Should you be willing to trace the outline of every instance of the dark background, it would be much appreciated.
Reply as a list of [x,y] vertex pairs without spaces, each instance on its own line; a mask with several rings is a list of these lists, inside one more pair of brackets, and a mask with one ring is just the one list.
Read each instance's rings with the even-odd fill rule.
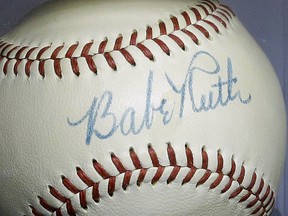
[[[222,0],[222,2],[232,7],[238,17],[258,42],[270,59],[277,73],[282,87],[286,102],[286,106],[287,108],[288,94],[288,76],[286,75],[288,71],[288,12],[288,0],[282,0]],[[48,0],[0,0],[0,36],[4,34],[15,25],[18,21],[22,19],[25,14],[38,5]],[[286,162],[285,172],[282,179],[282,183],[279,191],[275,210],[272,216],[288,216],[288,165]],[[273,144],[270,145],[273,149]]]

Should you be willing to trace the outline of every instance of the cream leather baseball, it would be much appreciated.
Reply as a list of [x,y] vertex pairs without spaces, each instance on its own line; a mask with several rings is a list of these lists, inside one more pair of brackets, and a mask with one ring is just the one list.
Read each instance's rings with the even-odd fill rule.
[[101,1],[97,0],[56,0],[45,4],[28,15],[18,27],[0,39],[0,216],[42,216],[46,215],[93,216],[185,216],[222,216],[271,215],[284,162],[286,135],[286,119],[282,93],[274,71],[266,57],[229,8],[214,0],[120,0]]

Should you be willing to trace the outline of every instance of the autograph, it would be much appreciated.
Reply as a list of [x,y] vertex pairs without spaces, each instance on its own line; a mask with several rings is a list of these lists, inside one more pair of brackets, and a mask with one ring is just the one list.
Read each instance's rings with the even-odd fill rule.
[[[138,114],[135,108],[129,107],[124,111],[122,115],[118,116],[112,111],[114,106],[118,106],[113,103],[113,92],[107,90],[99,97],[94,98],[90,107],[81,119],[77,121],[71,121],[69,117],[67,121],[70,126],[75,127],[83,124],[87,124],[86,140],[86,144],[90,145],[93,136],[102,140],[110,138],[116,133],[120,133],[124,136],[140,134],[143,130],[149,130],[153,126],[155,114],[161,117],[164,126],[170,123],[175,113],[175,102],[168,106],[168,100],[164,98],[156,103],[152,101],[154,78],[153,71],[150,71],[147,82],[146,95],[146,100],[144,114],[142,114],[142,121],[138,122],[137,117]],[[238,81],[237,77],[234,77],[233,72],[232,62],[229,57],[227,61],[227,76],[224,81],[221,76],[218,76],[218,82],[211,85],[211,89],[208,93],[200,95],[200,100],[196,101],[195,90],[196,83],[194,77],[196,73],[204,73],[210,76],[216,75],[221,72],[221,68],[217,59],[207,52],[201,51],[194,54],[184,80],[181,86],[177,86],[167,74],[165,74],[166,80],[175,94],[179,96],[180,101],[179,118],[183,118],[185,106],[187,106],[187,97],[194,113],[208,112],[221,107],[226,107],[232,102],[237,100],[244,104],[249,104],[252,99],[251,93],[245,98],[243,98],[240,90],[236,91],[234,89]],[[197,66],[196,62],[198,59],[204,57],[208,61],[213,63],[214,69],[210,71]],[[98,123],[105,120],[105,129]],[[212,91],[215,87],[217,90]]]

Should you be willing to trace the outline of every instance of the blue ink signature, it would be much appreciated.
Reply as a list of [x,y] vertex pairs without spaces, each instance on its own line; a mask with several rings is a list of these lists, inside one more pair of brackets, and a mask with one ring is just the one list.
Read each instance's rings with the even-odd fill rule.
[[[228,58],[227,65],[227,81],[222,81],[222,79],[219,75],[218,79],[218,83],[211,85],[212,88],[218,88],[218,96],[216,100],[213,92],[211,90],[208,94],[208,100],[206,95],[203,94],[201,95],[200,104],[196,105],[194,94],[194,73],[198,72],[202,72],[211,75],[219,73],[221,68],[217,60],[210,54],[206,52],[201,51],[201,52],[196,53],[193,57],[191,62],[185,79],[181,87],[177,88],[176,86],[166,73],[166,78],[169,84],[175,93],[181,95],[181,101],[180,112],[179,117],[182,118],[184,110],[184,104],[187,92],[188,90],[191,106],[194,112],[199,113],[205,111],[215,110],[219,106],[225,107],[231,102],[239,98],[240,102],[244,104],[247,104],[251,102],[252,98],[250,94],[247,99],[243,99],[240,91],[233,93],[233,87],[238,81],[237,77],[233,77],[233,71],[232,62],[230,58]],[[202,68],[195,66],[195,61],[202,55],[203,56],[210,57],[206,60],[211,60],[215,65],[215,69],[211,71],[208,71]],[[228,93],[226,98],[224,98],[223,93],[223,86],[227,85]]]
[[[152,127],[154,115],[158,112],[162,117],[162,121],[165,126],[171,121],[173,115],[174,107],[170,111],[166,109],[167,100],[163,99],[158,105],[153,104],[151,100],[152,92],[153,77],[153,73],[154,72],[150,71],[147,85],[146,96],[146,102],[145,109],[141,125],[137,127],[136,124],[136,110],[131,107],[127,108],[119,121],[116,116],[110,109],[113,103],[113,93],[109,91],[104,92],[100,98],[95,97],[93,101],[91,106],[87,112],[80,120],[76,122],[71,122],[68,117],[68,124],[71,126],[77,126],[83,123],[87,119],[88,121],[86,139],[86,144],[90,145],[93,134],[95,134],[98,139],[107,139],[112,136],[113,136],[116,131],[120,129],[121,134],[125,136],[132,134],[136,135],[140,133],[145,127],[148,131]],[[110,128],[109,132],[103,133],[100,128],[97,128],[97,121],[102,119],[110,119]],[[128,122],[128,128],[124,128],[127,127]]]
[[[150,71],[147,83],[146,94],[146,101],[144,113],[140,124],[136,121],[138,114],[134,107],[128,107],[119,118],[112,110],[113,108],[113,92],[109,91],[106,91],[99,97],[94,98],[90,107],[84,116],[79,120],[75,122],[71,121],[68,117],[67,121],[70,126],[75,127],[84,124],[85,121],[87,125],[86,140],[86,144],[90,146],[92,137],[95,136],[99,139],[103,140],[111,137],[118,131],[124,136],[140,134],[144,129],[149,130],[153,125],[155,115],[159,115],[161,117],[163,125],[168,125],[171,121],[175,110],[175,101],[172,106],[174,107],[168,106],[168,100],[164,98],[156,104],[152,102],[154,76],[153,71]],[[232,62],[229,57],[227,61],[227,79],[223,80],[222,76],[218,76],[218,83],[211,85],[212,89],[218,88],[217,95],[211,91],[206,95],[201,93],[200,101],[196,101],[194,85],[194,73],[201,72],[210,75],[215,75],[221,72],[221,68],[217,59],[207,52],[201,51],[195,54],[192,59],[185,78],[181,86],[177,87],[167,73],[165,75],[168,83],[172,89],[180,98],[180,105],[179,116],[180,120],[184,116],[185,101],[188,97],[192,110],[196,113],[212,111],[219,107],[225,107],[237,99],[243,104],[249,104],[253,98],[250,93],[247,98],[243,99],[240,90],[234,92],[234,86],[238,81],[237,77],[233,77],[233,71]],[[201,67],[197,67],[195,62],[201,57],[204,57],[214,65],[216,69],[209,71]],[[103,129],[99,123],[101,121],[106,121],[106,129]],[[227,91],[224,96],[223,92],[226,85]]]

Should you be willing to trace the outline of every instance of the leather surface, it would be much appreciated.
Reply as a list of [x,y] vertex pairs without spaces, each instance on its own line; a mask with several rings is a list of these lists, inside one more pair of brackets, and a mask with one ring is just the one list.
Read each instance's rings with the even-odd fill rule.
[[[232,155],[237,165],[235,180],[239,177],[243,163],[246,169],[243,185],[249,185],[254,171],[258,176],[255,188],[260,184],[261,177],[276,193],[284,161],[286,131],[284,103],[279,84],[270,63],[255,42],[236,18],[227,21],[227,28],[218,24],[221,33],[216,33],[214,29],[206,23],[199,21],[211,34],[208,40],[197,28],[187,27],[200,41],[199,46],[180,31],[174,31],[169,15],[178,17],[180,27],[184,29],[185,21],[180,12],[190,9],[186,6],[196,6],[197,1],[174,1],[108,1],[86,1],[80,5],[75,1],[65,1],[46,5],[31,15],[16,29],[1,39],[16,46],[38,47],[38,54],[42,47],[52,46],[41,58],[46,58],[44,79],[38,71],[38,62],[32,62],[29,78],[25,72],[25,63],[19,64],[17,77],[13,72],[13,63],[7,66],[8,73],[4,74],[5,62],[1,60],[0,111],[1,145],[1,171],[9,174],[1,180],[0,212],[5,215],[32,215],[30,205],[34,207],[43,215],[52,215],[39,202],[37,195],[49,201],[55,208],[60,208],[63,203],[53,197],[49,191],[49,184],[71,199],[78,215],[250,215],[255,209],[246,209],[246,206],[228,198],[236,187],[221,195],[219,189],[209,190],[210,184],[216,179],[217,153],[220,149],[224,162],[223,173],[230,173]],[[129,153],[131,147],[137,152],[143,167],[150,168],[144,183],[139,187],[132,183],[127,192],[120,189],[123,178],[111,160],[111,152],[118,156],[128,171],[134,169]],[[69,178],[78,189],[83,190],[88,187],[77,176],[76,167],[81,167],[93,181],[101,181],[101,200],[98,205],[88,196],[88,209],[81,208],[78,195],[74,195],[66,189],[61,180],[61,175]],[[168,142],[176,152],[177,164],[183,168],[171,185],[165,184],[168,174],[163,174],[163,180],[152,186],[150,182],[156,172],[147,151],[149,143],[153,146],[162,166],[170,166],[166,150]],[[240,95],[223,107],[220,102],[214,109],[197,112],[195,106],[200,107],[202,94],[207,96],[212,90],[214,103],[222,92],[224,98],[229,97],[229,88],[224,84],[221,92],[216,85],[220,78],[225,81],[231,70],[237,79],[233,85],[233,93],[241,92],[242,99],[252,98],[246,103],[241,102]],[[187,175],[185,149],[187,142],[193,151],[195,166],[201,168],[202,157],[201,152],[205,146],[209,159],[208,168],[213,174],[206,183],[196,188],[204,170],[198,169],[194,182],[181,187],[182,180]],[[82,118],[92,106],[93,100],[97,102],[99,115],[93,129],[107,135],[112,128],[114,115],[119,127],[111,135],[101,139],[94,134],[89,138],[87,127],[89,119],[85,118],[81,123],[74,126],[68,122],[76,122]],[[164,108],[173,118],[165,125],[164,113],[154,110],[154,117],[147,118],[152,122],[150,129],[147,123],[138,134],[128,133],[129,127],[141,128],[141,124],[145,118],[149,85],[151,89],[151,103],[159,107],[164,98],[166,102]],[[97,160],[111,175],[118,176],[120,184],[112,198],[107,195],[107,185],[95,171],[93,167],[93,159]],[[129,64],[119,52],[112,51],[119,35],[123,36],[122,47],[126,48],[136,61],[136,67]],[[97,75],[90,70],[85,59],[81,54],[84,46],[91,41],[95,42],[90,50],[98,69]],[[153,53],[154,61],[149,60],[142,52],[128,43],[134,30],[138,32],[137,43],[143,43]],[[97,55],[99,46],[106,37],[108,42],[104,52],[110,52],[117,66],[116,71],[111,68],[102,54]],[[49,58],[54,50],[61,45],[65,46],[58,55],[61,62],[62,74],[61,80],[55,73],[54,60]],[[170,49],[170,57],[154,41],[145,39],[147,26],[152,26],[154,38],[160,38]],[[65,56],[72,44],[79,44],[73,55],[78,61],[80,75],[76,76],[71,66],[70,59]],[[186,48],[184,52],[168,35],[173,32],[184,42]],[[172,88],[171,82],[179,89],[186,83],[185,102],[181,103],[181,95]],[[192,80],[185,82],[190,71],[193,76],[193,100],[188,87]],[[159,20],[163,21],[167,29],[167,36],[160,33]],[[107,112],[108,99],[107,92],[111,92],[112,99]],[[37,60],[37,51],[28,57]],[[220,70],[213,75],[217,63]],[[223,180],[219,187],[223,187],[228,183]],[[205,12],[199,8],[201,15],[205,18]],[[135,115],[135,126],[131,123],[134,117],[131,110]],[[100,104],[101,96],[107,96]],[[92,193],[90,187],[86,193]],[[8,54],[8,49],[2,55]],[[192,100],[196,101],[194,108]]]

